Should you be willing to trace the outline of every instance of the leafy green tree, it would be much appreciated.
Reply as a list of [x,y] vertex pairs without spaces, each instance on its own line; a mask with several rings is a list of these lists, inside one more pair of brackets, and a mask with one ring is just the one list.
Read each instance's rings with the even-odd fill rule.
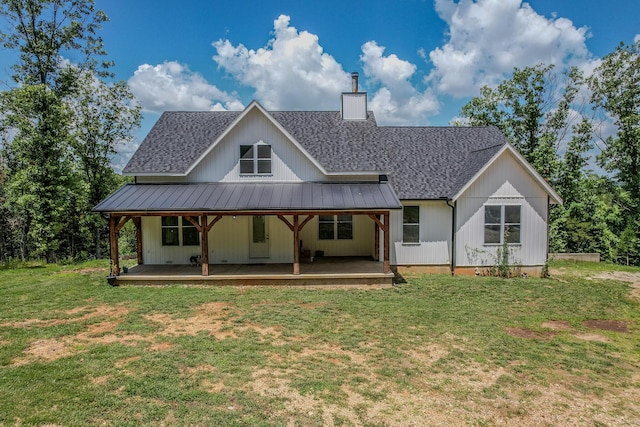
[[547,179],[555,179],[559,170],[558,155],[562,142],[571,129],[570,113],[583,82],[583,75],[575,67],[565,73],[562,81],[554,71],[553,65],[538,65],[534,67],[515,68],[511,78],[503,81],[495,89],[486,86],[482,88],[480,96],[472,98],[461,110],[461,116],[467,119],[470,125],[476,126],[493,125],[498,127],[508,138],[514,147]]
[[624,193],[620,200],[620,205],[623,210],[624,221],[619,231],[620,239],[618,249],[625,262],[640,263],[640,229],[639,225],[640,211],[640,40],[630,45],[620,44],[614,51],[605,57],[588,82],[592,93],[592,102],[612,120],[617,128],[616,134],[604,139],[605,147],[598,159],[600,163],[620,185]]
[[93,0],[0,0],[0,15],[5,22],[0,31],[0,41],[4,47],[19,52],[20,58],[13,67],[15,88],[0,94],[0,102],[3,112],[0,121],[3,138],[3,157],[6,174],[6,208],[8,220],[21,243],[21,255],[43,255],[51,262],[59,255],[72,256],[87,249],[87,240],[99,256],[105,221],[90,214],[91,207],[112,190],[117,181],[109,166],[109,160],[119,142],[130,138],[130,133],[140,120],[139,108],[134,104],[132,96],[123,82],[105,83],[102,79],[112,77],[109,71],[112,62],[97,59],[104,57],[103,41],[96,33],[107,19],[104,13],[95,9]]
[[612,173],[615,178],[629,194],[630,204],[625,209],[630,220],[636,220],[640,214],[640,40],[631,45],[622,44],[613,52],[605,57],[600,65],[589,80],[589,86],[593,92],[592,99],[593,103],[612,118],[617,128],[616,134],[607,138],[605,142],[605,148],[599,158],[600,163],[608,172]]
[[97,214],[91,214],[90,210],[113,191],[120,181],[111,166],[110,161],[116,150],[118,145],[131,141],[132,133],[139,125],[141,118],[139,107],[125,82],[121,81],[108,84],[98,79],[91,73],[85,72],[80,74],[78,89],[69,102],[74,114],[71,144],[83,181],[86,185],[86,193],[83,217],[81,223],[91,233],[93,244],[93,253],[97,259],[101,257],[101,242],[107,229],[107,222]]

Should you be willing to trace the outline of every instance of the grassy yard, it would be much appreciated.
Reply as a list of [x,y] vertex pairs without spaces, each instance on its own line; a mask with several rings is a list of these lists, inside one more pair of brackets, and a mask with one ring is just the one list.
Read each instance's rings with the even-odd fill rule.
[[637,426],[640,421],[640,270],[592,264],[554,263],[551,279],[510,279],[427,276],[407,277],[407,283],[386,289],[141,286],[108,287],[105,281],[107,262],[96,262],[73,266],[39,266],[0,270],[0,425],[13,425],[275,425],[531,425]]

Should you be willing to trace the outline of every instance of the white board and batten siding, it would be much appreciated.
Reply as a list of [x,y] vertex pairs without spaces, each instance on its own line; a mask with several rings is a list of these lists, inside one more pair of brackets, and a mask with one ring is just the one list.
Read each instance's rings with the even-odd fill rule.
[[531,175],[524,173],[521,166],[510,152],[506,151],[491,164],[458,199],[456,203],[456,266],[467,267],[495,265],[497,251],[500,245],[485,245],[484,240],[484,206],[488,204],[521,205],[521,227],[520,244],[508,245],[511,255],[510,262],[525,266],[536,266],[543,265],[547,256],[547,236],[548,194]]
[[[225,216],[213,226],[209,234],[209,262],[213,264],[270,263],[290,263],[293,259],[292,233],[284,223],[275,217],[267,216],[269,254],[268,258],[251,258],[249,253],[250,231],[250,224],[251,216],[237,216],[235,220],[230,216]],[[165,264],[172,264],[181,265],[188,264],[191,256],[201,254],[201,246],[182,246],[182,240],[180,246],[162,246],[161,217],[142,217],[144,263],[152,265]]]
[[[225,216],[213,226],[209,234],[209,263],[214,264],[275,263],[293,263],[293,233],[277,216],[265,216],[268,232],[268,257],[252,258],[250,252],[250,226],[251,216],[237,216],[235,220],[230,216]],[[343,240],[319,240],[318,235],[318,216],[311,220],[300,233],[303,249],[309,249],[312,255],[321,250],[326,256],[372,256],[374,246],[374,223],[367,215],[355,215],[353,219],[353,239]],[[161,217],[142,217],[144,262],[151,265],[166,264],[184,265],[189,263],[190,256],[201,255],[201,246],[183,246],[180,240],[180,246],[162,246]],[[285,216],[290,223],[294,221],[291,216]]]
[[[302,152],[266,117],[255,108],[247,114],[197,165],[187,176],[159,176],[151,177],[139,176],[136,182],[143,183],[166,182],[188,183],[199,182],[286,182],[323,181],[327,178],[318,167]],[[240,145],[252,145],[257,143],[263,143],[271,146],[272,156],[271,167],[273,172],[269,175],[239,175]]]
[[403,206],[419,206],[420,214],[420,242],[412,243],[403,243],[403,214],[401,210],[395,210],[391,212],[390,225],[390,264],[395,265],[417,266],[422,265],[446,265],[450,264],[452,220],[452,209],[443,201],[415,201],[401,200]]

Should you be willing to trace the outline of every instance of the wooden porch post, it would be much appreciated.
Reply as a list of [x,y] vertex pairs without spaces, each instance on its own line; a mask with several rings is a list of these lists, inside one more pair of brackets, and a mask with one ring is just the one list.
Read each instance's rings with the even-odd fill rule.
[[390,273],[390,239],[389,235],[390,227],[390,215],[389,211],[384,213],[384,226],[383,230],[384,236],[384,250],[383,273]]
[[[375,226],[374,249],[374,259],[375,261],[379,261],[380,256],[379,251],[380,253],[380,228],[378,224],[378,221],[374,221]],[[376,217],[379,221],[379,215],[376,215]]]
[[201,247],[202,253],[201,258],[202,276],[209,276],[209,260],[208,256],[209,248],[208,236],[209,232],[207,215],[203,213],[201,220],[201,237],[202,235]]
[[285,223],[290,230],[293,231],[294,243],[294,258],[293,275],[300,275],[300,257],[299,234],[304,227],[314,216],[313,214],[309,215],[305,218],[301,224],[299,221],[299,215],[295,214],[293,216],[294,221],[292,225],[287,219],[286,219],[284,215],[280,214],[276,216],[284,223]]
[[114,215],[115,214],[110,214],[109,223],[110,248],[111,264],[111,275],[116,276],[120,274],[119,260],[118,245],[118,233],[117,226],[119,222],[120,218]]
[[142,236],[141,221],[141,217],[135,217],[131,220],[133,220],[135,226],[136,232],[136,237],[137,257],[137,261],[138,265],[143,265],[143,249]]
[[294,256],[293,275],[300,275],[300,258],[299,235],[299,217],[297,214],[293,216],[293,226],[294,248]]

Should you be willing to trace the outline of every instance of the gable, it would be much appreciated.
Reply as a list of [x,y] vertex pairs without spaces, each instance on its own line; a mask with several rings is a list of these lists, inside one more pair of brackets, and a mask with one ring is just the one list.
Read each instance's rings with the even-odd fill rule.
[[542,177],[524,158],[515,148],[507,144],[482,166],[460,189],[452,199],[455,200],[461,197],[505,197],[545,198],[549,197],[550,202],[556,204],[562,203],[562,199]]
[[[271,181],[285,182],[298,181],[316,181],[324,179],[324,172],[317,163],[268,116],[258,109],[254,108],[248,111],[240,117],[207,149],[187,172],[187,180],[191,182],[224,182]],[[271,173],[267,175],[242,174],[240,170],[240,157],[241,147],[263,145],[269,146],[270,152]]]

